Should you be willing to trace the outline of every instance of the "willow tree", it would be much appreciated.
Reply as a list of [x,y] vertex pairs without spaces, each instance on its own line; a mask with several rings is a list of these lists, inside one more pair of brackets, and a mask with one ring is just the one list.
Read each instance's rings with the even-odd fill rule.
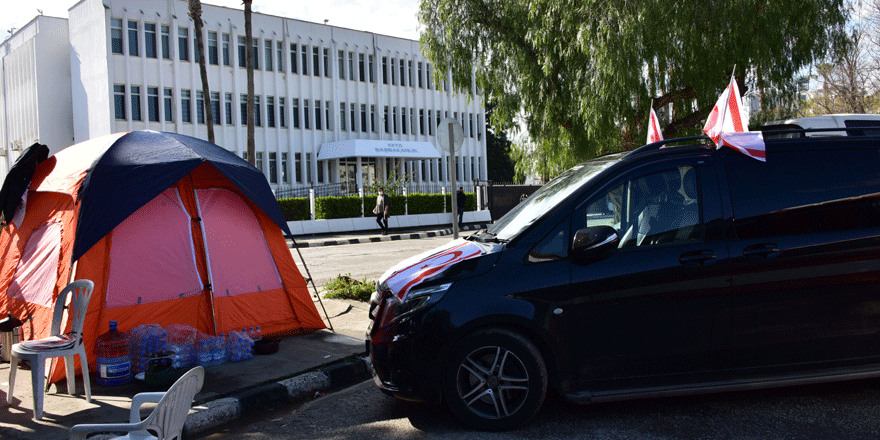
[[799,72],[826,52],[841,37],[846,17],[842,0],[711,0],[696,2],[669,0],[422,0],[419,17],[423,27],[420,46],[439,74],[450,72],[454,86],[469,90],[473,74],[477,86],[487,91],[486,99],[498,103],[491,122],[499,129],[515,128],[519,114],[533,143],[540,146],[548,157],[587,158],[604,152],[635,147],[644,142],[646,115],[652,99],[654,108],[664,108],[664,136],[696,135],[723,87],[727,85],[734,67],[743,94],[748,83],[777,90],[792,90]]

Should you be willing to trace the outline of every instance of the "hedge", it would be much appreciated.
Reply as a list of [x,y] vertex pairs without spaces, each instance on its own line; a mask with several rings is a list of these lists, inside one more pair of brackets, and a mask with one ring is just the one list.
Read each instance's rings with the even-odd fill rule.
[[[370,217],[374,215],[372,211],[376,204],[377,194],[364,195],[363,200],[358,196],[330,197],[318,197],[315,201],[316,219],[329,219],[361,217],[361,202],[363,202],[363,216]],[[407,211],[407,205],[409,215],[437,213],[444,212],[443,194],[435,194],[413,193],[406,196],[395,194],[389,194],[390,212],[392,216],[404,215]],[[279,198],[278,202],[286,221],[310,220],[309,197]],[[466,193],[465,211],[476,211],[476,198],[475,193]],[[446,212],[452,212],[452,194],[446,194]]]
[[310,220],[309,197],[297,197],[295,198],[287,198],[279,199],[278,203],[285,219],[285,220],[289,221]]
[[328,219],[347,218],[360,217],[361,204],[361,200],[359,196],[344,196],[340,197],[320,197],[316,198],[315,203],[316,219]]

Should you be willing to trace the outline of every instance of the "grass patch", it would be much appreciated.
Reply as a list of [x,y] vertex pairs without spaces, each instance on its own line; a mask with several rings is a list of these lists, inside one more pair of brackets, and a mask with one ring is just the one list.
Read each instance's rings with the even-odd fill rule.
[[326,292],[324,296],[327,298],[340,299],[351,299],[365,302],[369,301],[370,297],[375,290],[376,283],[372,281],[367,281],[366,277],[361,281],[351,278],[350,273],[346,276],[340,275],[334,279],[324,284],[324,288]]

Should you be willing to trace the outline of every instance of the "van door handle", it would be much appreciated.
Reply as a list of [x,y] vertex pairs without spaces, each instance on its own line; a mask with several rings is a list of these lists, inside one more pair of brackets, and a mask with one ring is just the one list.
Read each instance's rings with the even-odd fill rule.
[[748,257],[761,257],[765,258],[778,257],[780,253],[780,250],[778,245],[774,243],[760,243],[762,244],[757,244],[746,247],[743,251],[743,256]]
[[711,250],[697,250],[682,254],[679,258],[680,263],[686,265],[702,265],[706,263],[716,259],[717,257],[716,253]]

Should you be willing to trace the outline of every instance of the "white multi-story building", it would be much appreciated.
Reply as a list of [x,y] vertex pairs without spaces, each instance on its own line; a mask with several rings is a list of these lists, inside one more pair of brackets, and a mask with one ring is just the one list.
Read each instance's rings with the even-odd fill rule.
[[51,146],[52,154],[71,145],[74,139],[71,111],[71,83],[69,53],[68,23],[66,19],[41,16],[37,16],[0,45],[0,181],[4,178],[9,168],[18,157],[22,150],[37,142]]
[[[470,91],[455,91],[435,79],[437,75],[415,41],[256,13],[252,17],[254,59],[256,163],[274,188],[313,186],[340,182],[359,187],[384,179],[391,173],[411,175],[415,183],[445,183],[449,181],[448,154],[435,147],[437,123],[448,117],[462,122],[465,140],[457,155],[457,180],[466,182],[486,178],[485,111],[473,85]],[[73,104],[66,107],[74,138],[64,146],[113,132],[148,129],[208,138],[203,101],[210,100],[217,144],[246,158],[246,42],[243,11],[203,4],[204,40],[210,97],[203,96],[196,50],[194,22],[189,18],[187,1],[83,0],[69,8],[69,37],[63,43],[69,50],[68,90]],[[49,137],[37,137],[43,143],[49,142]],[[66,64],[56,63],[58,70],[66,68]]]

